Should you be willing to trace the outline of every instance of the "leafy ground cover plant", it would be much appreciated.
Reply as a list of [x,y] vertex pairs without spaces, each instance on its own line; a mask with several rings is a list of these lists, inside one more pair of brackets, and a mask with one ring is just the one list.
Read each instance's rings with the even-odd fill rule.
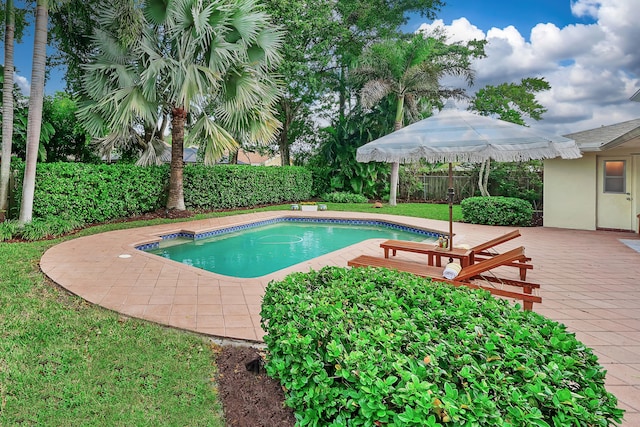
[[594,354],[561,325],[532,312],[523,312],[506,301],[493,298],[488,292],[457,288],[404,273],[372,268],[350,269],[328,267],[316,272],[292,274],[281,281],[269,283],[262,305],[262,323],[268,348],[267,373],[280,381],[286,390],[287,404],[294,408],[299,425],[350,426],[368,425],[411,426],[607,426],[621,420],[623,411],[617,408],[617,399],[604,388],[605,373]]

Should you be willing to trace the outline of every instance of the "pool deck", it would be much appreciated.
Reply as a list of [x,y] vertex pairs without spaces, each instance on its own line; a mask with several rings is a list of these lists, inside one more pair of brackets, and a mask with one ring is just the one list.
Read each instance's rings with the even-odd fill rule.
[[[306,271],[329,265],[346,266],[348,260],[362,254],[383,255],[379,245],[382,239],[370,240],[256,279],[240,279],[211,273],[137,250],[136,246],[153,241],[159,236],[186,230],[198,232],[287,216],[320,218],[373,219],[446,232],[448,222],[370,213],[278,211],[251,213],[235,216],[115,231],[70,240],[50,248],[41,259],[40,266],[43,272],[56,283],[90,302],[129,316],[220,338],[260,342],[263,334],[260,324],[261,299],[268,283],[295,271]],[[627,232],[589,231],[537,227],[520,229],[523,236],[499,246],[502,251],[523,245],[535,268],[527,274],[527,280],[541,284],[542,304],[534,304],[534,311],[566,325],[583,343],[592,348],[607,371],[606,388],[618,397],[621,407],[627,411],[623,426],[640,426],[640,253],[629,246],[640,243],[639,235]],[[456,223],[454,243],[474,245],[511,231],[515,227],[499,227]],[[503,275],[517,279],[517,269],[505,269]],[[402,253],[403,257],[419,256]]]

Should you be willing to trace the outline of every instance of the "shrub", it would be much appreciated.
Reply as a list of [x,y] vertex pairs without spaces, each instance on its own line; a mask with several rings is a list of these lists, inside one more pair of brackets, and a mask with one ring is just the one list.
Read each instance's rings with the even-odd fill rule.
[[[61,217],[68,220],[83,223],[103,222],[119,218],[136,215],[156,210],[165,204],[169,173],[168,166],[138,167],[127,164],[50,163],[37,165],[37,177],[34,197],[33,218]],[[19,172],[18,177],[22,180],[23,174]],[[18,187],[23,187],[21,181]],[[21,198],[21,192],[16,198]]]
[[284,167],[267,167],[232,165],[220,165],[209,167],[202,165],[190,165],[184,168],[184,189],[185,205],[190,209],[227,209],[275,203],[297,201],[308,199],[311,195],[312,183],[311,173],[305,168],[296,166]]
[[333,203],[367,203],[368,199],[364,195],[345,192],[332,192],[323,195],[322,200]]
[[[60,217],[73,222],[87,223],[104,222],[154,211],[165,205],[168,189],[169,165],[141,167],[130,164],[109,164],[51,163],[37,165],[37,176],[33,210],[33,219]],[[190,165],[184,168],[184,187],[185,205],[190,209],[227,209],[308,199],[311,194],[312,181],[310,172],[301,167],[218,166]],[[18,188],[22,186],[24,163],[16,162],[18,182]],[[16,206],[20,205],[21,191],[16,196]],[[40,234],[35,230],[28,233]]]
[[269,375],[279,380],[286,391],[286,403],[295,409],[298,425],[330,425],[461,426],[466,425],[563,426],[574,425],[605,426],[621,420],[623,411],[617,408],[617,400],[604,387],[605,370],[597,363],[596,356],[561,325],[535,313],[521,311],[504,300],[494,298],[487,292],[432,282],[410,274],[370,268],[349,269],[328,267],[316,272],[295,273],[278,282],[271,282],[266,289],[261,315],[268,351],[266,368]]
[[464,221],[475,224],[498,225],[530,226],[532,222],[533,210],[530,203],[521,199],[506,197],[497,196],[493,197],[472,197],[464,199],[461,203],[461,207]]

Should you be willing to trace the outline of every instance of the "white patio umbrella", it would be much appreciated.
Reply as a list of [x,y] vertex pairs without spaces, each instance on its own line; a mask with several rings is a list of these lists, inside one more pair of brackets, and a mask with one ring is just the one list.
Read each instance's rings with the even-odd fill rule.
[[580,158],[581,154],[574,140],[519,125],[457,109],[452,103],[448,102],[443,110],[436,114],[364,145],[357,149],[356,160],[363,162],[409,163],[423,159],[430,163],[442,163],[449,162],[449,187],[448,191],[449,211],[449,249],[453,248],[453,226],[452,215],[454,191],[451,162],[483,162],[489,159],[505,162],[522,161],[560,157],[565,159]]

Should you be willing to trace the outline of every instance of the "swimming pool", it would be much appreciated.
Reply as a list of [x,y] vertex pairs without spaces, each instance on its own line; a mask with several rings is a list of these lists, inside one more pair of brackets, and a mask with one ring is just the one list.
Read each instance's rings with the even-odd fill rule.
[[434,232],[377,221],[348,221],[344,220],[322,221],[304,221],[290,218],[265,224],[251,224],[194,236],[186,236],[182,234],[163,236],[163,241],[151,247],[139,247],[147,252],[202,269],[224,275],[242,278],[259,277],[368,239],[381,238],[420,241],[434,241],[438,235]]

